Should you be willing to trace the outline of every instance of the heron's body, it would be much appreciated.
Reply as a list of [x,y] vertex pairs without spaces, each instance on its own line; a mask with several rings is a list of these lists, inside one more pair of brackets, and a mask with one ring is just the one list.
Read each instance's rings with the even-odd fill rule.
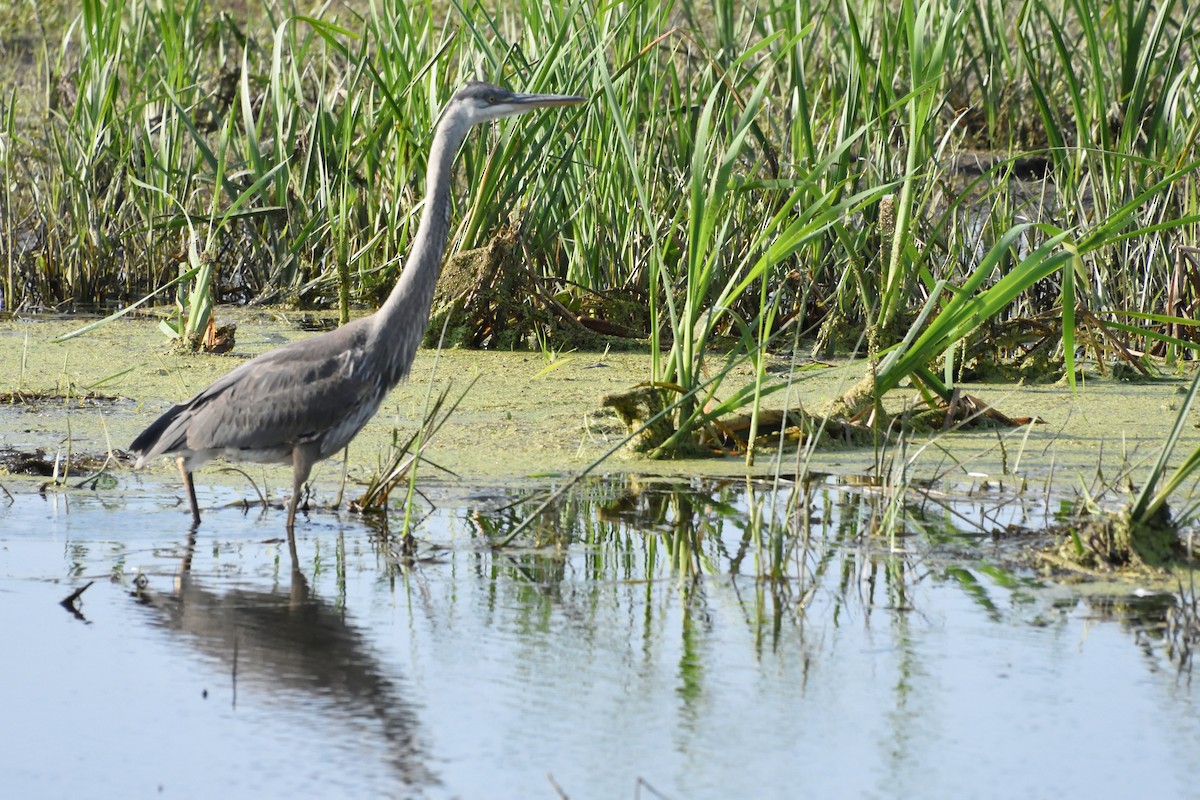
[[231,460],[267,463],[291,463],[296,446],[315,446],[318,460],[342,450],[378,408],[388,388],[381,375],[366,369],[366,360],[354,354],[364,352],[376,319],[374,314],[320,336],[294,342],[242,364],[185,403],[173,407],[148,428],[133,445],[134,452],[139,452],[138,469],[162,453],[181,452],[189,472],[218,455]]
[[298,500],[313,464],[342,450],[375,414],[387,392],[406,376],[425,329],[449,230],[451,170],[454,156],[471,125],[539,108],[580,103],[584,98],[552,95],[518,95],[488,84],[472,83],[457,93],[447,105],[431,148],[426,199],[419,228],[400,278],[380,311],[330,332],[289,344],[242,364],[185,403],[173,407],[147,428],[131,445],[138,469],[157,456],[174,452],[187,489],[195,524],[200,521],[191,472],[217,455],[232,461],[293,464],[293,490],[287,524],[291,531]]

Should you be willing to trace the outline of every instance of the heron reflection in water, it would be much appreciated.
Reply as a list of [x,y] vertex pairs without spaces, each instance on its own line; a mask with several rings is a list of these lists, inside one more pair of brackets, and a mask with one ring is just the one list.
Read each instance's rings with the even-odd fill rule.
[[144,584],[133,594],[140,605],[152,613],[154,624],[173,634],[190,649],[223,666],[231,680],[231,697],[235,708],[239,694],[278,699],[280,705],[321,723],[313,728],[313,735],[343,737],[352,742],[379,739],[379,750],[387,754],[391,774],[404,788],[404,795],[419,794],[422,787],[437,785],[413,703],[405,697],[400,677],[390,673],[344,607],[325,600],[311,591],[299,563],[295,544],[289,536],[290,580],[286,587],[220,589],[220,585],[192,574],[197,532],[190,531],[172,591],[160,594]]

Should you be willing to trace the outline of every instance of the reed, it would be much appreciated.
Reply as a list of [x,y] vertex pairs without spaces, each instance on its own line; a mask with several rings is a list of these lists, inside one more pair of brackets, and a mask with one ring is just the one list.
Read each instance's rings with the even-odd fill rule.
[[[172,332],[194,335],[217,302],[278,302],[372,306],[393,281],[414,230],[427,141],[443,99],[464,79],[487,78],[530,90],[571,90],[595,98],[578,112],[500,125],[466,146],[454,209],[460,247],[477,247],[504,227],[518,229],[532,266],[565,308],[586,309],[598,295],[632,300],[651,346],[646,375],[680,402],[662,455],[683,453],[713,414],[761,403],[774,387],[764,368],[778,342],[819,340],[822,349],[848,349],[846,331],[867,331],[867,353],[878,362],[867,393],[872,401],[909,376],[933,396],[952,389],[956,353],[989,343],[989,330],[1038,318],[1062,320],[1049,345],[1070,374],[1082,342],[1104,354],[1161,353],[1178,362],[1194,353],[1195,271],[1176,257],[1200,226],[1194,168],[1200,161],[1195,9],[1178,3],[1036,0],[1013,8],[996,0],[796,1],[749,10],[729,0],[709,4],[577,1],[562,7],[517,0],[491,12],[480,4],[369,0],[307,13],[287,1],[263,0],[243,19],[208,12],[200,0],[87,0],[44,31],[21,90],[6,97],[0,167],[4,175],[0,284],[5,309],[69,305],[125,308],[159,290],[178,293]],[[754,364],[752,388],[726,385],[728,364]]]

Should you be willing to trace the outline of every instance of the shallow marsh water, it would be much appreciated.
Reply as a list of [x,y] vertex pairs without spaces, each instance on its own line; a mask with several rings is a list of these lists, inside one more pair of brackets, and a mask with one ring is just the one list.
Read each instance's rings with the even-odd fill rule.
[[[446,427],[433,458],[464,476],[455,481],[427,471],[414,558],[405,558],[401,540],[354,516],[314,509],[298,525],[294,559],[283,536],[281,511],[226,506],[253,495],[242,478],[206,468],[198,481],[206,519],[194,538],[169,468],[138,477],[121,468],[99,488],[41,491],[40,480],[5,476],[0,501],[0,629],[6,634],[0,681],[9,733],[0,754],[0,785],[6,796],[296,796],[557,797],[552,779],[570,797],[665,797],[926,796],[1197,796],[1200,701],[1163,639],[1162,616],[1172,600],[1161,585],[1055,583],[1023,559],[1063,492],[1012,492],[1014,483],[1083,479],[1126,444],[1146,457],[1175,397],[1173,386],[1092,385],[1078,401],[1049,386],[1011,395],[1048,425],[1006,434],[1002,456],[994,432],[950,437],[967,448],[948,455],[935,443],[912,466],[946,476],[951,493],[913,491],[895,538],[878,532],[894,497],[849,479],[879,457],[864,450],[820,454],[818,466],[844,473],[801,489],[756,478],[659,479],[618,473],[580,485],[510,549],[491,546],[532,504],[503,508],[555,484],[530,473],[578,469],[609,440],[583,420],[600,392],[630,385],[643,356],[584,354],[546,374],[539,354],[447,355],[452,372],[484,363],[485,384]],[[0,358],[26,389],[82,388],[106,377],[113,401],[12,406],[0,413],[0,445],[102,452],[108,439],[120,448],[158,411],[230,368],[230,358],[173,358],[139,321],[51,350],[23,341],[32,328],[0,327]],[[350,474],[369,468],[395,428],[415,424],[425,387],[418,382],[397,390],[351,459]],[[254,327],[244,334],[253,352],[293,335]],[[317,476],[316,500],[334,496],[340,463]],[[739,470],[732,461],[687,464],[695,473]],[[285,477],[255,471],[278,501]],[[131,335],[144,346],[133,356],[112,354]],[[59,602],[91,581],[72,613]]]
[[[667,483],[624,476],[585,484],[553,510],[524,547],[496,550],[488,545],[517,515],[496,509],[520,494],[499,488],[426,487],[437,506],[420,525],[415,560],[404,560],[399,542],[353,517],[314,511],[297,528],[295,565],[281,532],[282,512],[213,507],[193,539],[172,487],[145,485],[136,493],[16,491],[0,511],[0,620],[7,655],[0,670],[9,733],[0,761],[7,796],[296,796],[556,797],[547,774],[571,797],[636,797],[639,778],[667,797],[922,796],[1194,796],[1199,782],[1200,703],[1189,679],[1167,655],[1159,624],[1169,597],[1128,587],[1093,590],[1055,586],[1030,571],[997,567],[999,551],[1023,546],[1018,524],[1034,522],[1043,511],[1004,503],[972,511],[984,526],[962,529],[938,523],[951,505],[926,510],[927,532],[902,537],[893,547],[866,532],[880,510],[870,494],[821,483],[808,493],[808,547],[773,556],[770,530],[756,532],[748,511],[758,507],[782,525],[804,525],[785,510],[789,491],[736,482]],[[59,602],[90,581],[74,615]],[[760,579],[775,564],[782,580]]]

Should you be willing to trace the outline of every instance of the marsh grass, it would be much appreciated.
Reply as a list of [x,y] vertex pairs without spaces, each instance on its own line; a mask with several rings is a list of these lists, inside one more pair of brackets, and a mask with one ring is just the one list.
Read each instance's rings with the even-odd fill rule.
[[374,514],[385,513],[392,493],[401,486],[406,488],[404,533],[408,533],[417,468],[441,426],[449,419],[478,379],[477,375],[452,400],[450,396],[452,385],[445,386],[439,395],[433,397],[432,382],[421,424],[404,440],[400,440],[400,432],[394,429],[392,443],[388,453],[368,478],[363,492],[351,505],[352,510]]
[[[861,338],[872,364],[859,388],[839,400],[852,416],[909,379],[932,401],[951,398],[963,353],[1020,357],[1028,348],[994,338],[997,329],[1037,330],[1037,348],[1073,381],[1076,358],[1124,359],[1149,372],[1156,352],[1173,364],[1193,357],[1197,344],[1187,305],[1198,297],[1184,251],[1200,229],[1196,9],[1177,3],[1036,0],[1013,8],[993,0],[800,3],[750,8],[733,3],[506,4],[354,2],[313,11],[273,0],[249,4],[249,13],[210,13],[201,0],[90,0],[60,15],[24,53],[35,61],[23,89],[2,99],[0,291],[5,309],[79,305],[126,308],[174,292],[176,307],[167,332],[184,338],[203,330],[216,302],[284,302],[311,305],[375,305],[393,282],[415,229],[429,138],[444,99],[466,78],[497,80],[527,91],[578,91],[594,101],[573,112],[505,122],[468,141],[458,162],[455,247],[476,248],[505,226],[520,231],[532,267],[565,307],[585,309],[599,296],[620,297],[638,309],[650,346],[646,380],[664,389],[674,431],[656,455],[693,453],[697,433],[721,413],[759,405],[781,386],[764,373],[768,352],[820,336],[833,349]],[[755,365],[751,387],[724,386],[729,364]]]

